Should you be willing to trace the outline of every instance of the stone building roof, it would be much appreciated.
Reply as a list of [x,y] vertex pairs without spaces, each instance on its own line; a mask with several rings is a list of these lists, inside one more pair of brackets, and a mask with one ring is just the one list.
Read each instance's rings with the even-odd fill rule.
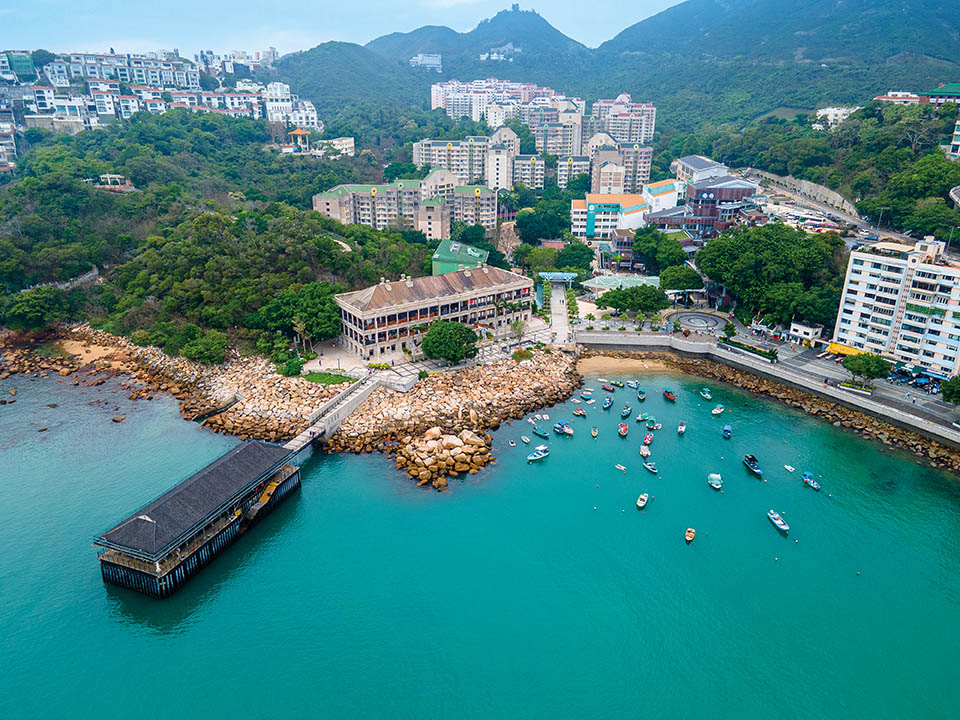
[[486,266],[478,269],[457,271],[434,276],[427,276],[380,283],[362,290],[335,295],[338,304],[349,307],[358,312],[378,310],[427,301],[440,301],[444,298],[484,290],[495,291],[506,285],[533,285],[533,281],[527,277],[495,267]]

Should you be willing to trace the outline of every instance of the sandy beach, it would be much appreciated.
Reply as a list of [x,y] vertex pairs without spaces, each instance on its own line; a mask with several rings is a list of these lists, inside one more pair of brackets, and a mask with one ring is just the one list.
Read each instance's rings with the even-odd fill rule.
[[124,353],[116,347],[103,346],[92,344],[80,340],[62,339],[57,342],[58,347],[67,354],[79,356],[80,363],[84,365],[95,361],[108,360],[112,368],[119,368],[123,366]]
[[672,371],[677,369],[662,360],[658,359],[621,358],[602,356],[596,356],[580,359],[577,365],[578,371],[582,374],[629,374],[647,371]]

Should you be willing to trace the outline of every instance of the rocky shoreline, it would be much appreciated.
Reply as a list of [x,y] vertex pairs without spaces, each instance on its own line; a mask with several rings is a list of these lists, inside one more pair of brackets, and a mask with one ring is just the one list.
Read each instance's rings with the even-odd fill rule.
[[377,451],[392,455],[397,466],[422,486],[429,485],[438,490],[446,489],[448,479],[476,472],[495,461],[491,453],[492,437],[486,432],[511,419],[520,419],[531,412],[566,400],[582,382],[574,357],[555,351],[537,351],[531,360],[518,362],[508,359],[485,365],[433,375],[421,381],[407,394],[379,387],[345,422],[329,441],[327,450],[359,453]]
[[728,383],[755,394],[773,398],[829,422],[836,427],[845,428],[865,438],[878,441],[889,447],[905,450],[928,461],[929,466],[960,473],[960,451],[944,444],[896,426],[862,412],[857,411],[769,379],[711,360],[685,357],[663,352],[596,350],[584,350],[580,357],[594,357],[598,356],[628,359],[657,360],[669,368],[682,372]]
[[115,376],[121,377],[120,387],[129,393],[130,400],[149,399],[162,392],[168,393],[178,400],[182,418],[193,420],[215,413],[205,420],[205,425],[216,432],[277,442],[290,439],[307,428],[309,414],[349,384],[323,386],[301,378],[287,378],[276,373],[272,364],[264,358],[242,358],[234,353],[222,366],[203,365],[180,357],[167,356],[157,347],[139,346],[126,339],[81,324],[62,329],[53,339],[57,341],[75,341],[85,348],[95,347],[104,351],[98,359],[84,363],[79,355],[44,357],[37,355],[30,343],[8,341],[0,350],[3,362],[0,378],[23,374],[45,377],[57,375],[74,385],[98,386]]

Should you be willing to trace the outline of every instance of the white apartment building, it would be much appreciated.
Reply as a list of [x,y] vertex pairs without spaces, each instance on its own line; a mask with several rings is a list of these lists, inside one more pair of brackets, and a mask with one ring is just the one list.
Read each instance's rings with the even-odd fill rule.
[[624,185],[626,171],[623,165],[613,160],[608,160],[595,168],[596,180],[591,183],[591,191],[600,194],[625,194]]
[[514,173],[513,164],[516,153],[504,145],[494,145],[489,148],[485,162],[485,185],[492,190],[512,189],[514,181]]
[[424,139],[413,144],[413,162],[419,167],[426,165],[435,168],[444,168],[455,174],[463,185],[486,181],[486,162],[488,150],[491,145],[491,138],[487,136],[471,136],[461,140],[448,141]]
[[564,158],[562,157],[558,158],[557,169],[557,186],[565,190],[571,179],[584,174],[590,175],[590,157],[577,155]]
[[513,184],[521,183],[532,189],[543,189],[544,185],[545,167],[544,161],[538,155],[517,155],[513,160]]
[[409,65],[414,68],[420,68],[428,70],[432,70],[438,73],[442,72],[442,54],[428,54],[420,53],[410,58]]
[[72,78],[84,78],[114,79],[120,82],[180,88],[200,88],[199,71],[190,61],[179,59],[162,59],[131,55],[80,53],[69,53],[58,57],[56,61],[47,64],[44,68],[44,72],[54,85],[61,86],[65,78],[67,86]]
[[617,142],[647,144],[652,143],[656,119],[656,106],[646,103],[634,103],[630,95],[625,92],[614,99],[600,99],[594,102],[591,111],[591,118],[601,122],[603,129],[611,135]]
[[[455,95],[465,95],[476,94],[487,97],[486,103],[495,102],[512,101],[516,103],[525,103],[541,97],[550,97],[556,95],[552,88],[538,86],[532,83],[519,83],[498,80],[497,78],[488,78],[469,82],[453,80],[433,84],[431,88],[431,109],[443,109],[453,118],[464,116],[462,105],[448,105],[448,98]],[[480,114],[473,119],[478,120],[484,116],[482,108]],[[452,107],[456,107],[459,114],[454,114]]]
[[547,123],[539,126],[534,130],[537,152],[560,156],[580,155],[582,142],[581,129],[579,122],[566,124],[559,122],[555,123]]
[[314,104],[308,101],[301,100],[296,96],[291,94],[289,85],[281,82],[272,82],[267,85],[263,95],[266,119],[271,122],[280,122],[295,126],[322,131],[324,127],[323,123],[319,120]]
[[834,342],[853,348],[879,354],[887,358],[919,366],[938,376],[951,377],[960,372],[960,265],[949,262],[945,254],[945,243],[934,240],[931,236],[913,246],[885,241],[850,253],[849,261],[834,333]]
[[488,125],[492,128],[498,128],[504,125],[506,121],[516,117],[518,105],[516,103],[504,101],[506,102],[496,102],[488,104],[486,109],[485,118]]

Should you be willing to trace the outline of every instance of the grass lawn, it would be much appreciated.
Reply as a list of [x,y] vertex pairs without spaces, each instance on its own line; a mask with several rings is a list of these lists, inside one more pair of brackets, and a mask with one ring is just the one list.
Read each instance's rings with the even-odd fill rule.
[[352,382],[355,380],[349,376],[328,372],[310,372],[304,376],[307,380],[324,385],[339,384],[345,382]]

